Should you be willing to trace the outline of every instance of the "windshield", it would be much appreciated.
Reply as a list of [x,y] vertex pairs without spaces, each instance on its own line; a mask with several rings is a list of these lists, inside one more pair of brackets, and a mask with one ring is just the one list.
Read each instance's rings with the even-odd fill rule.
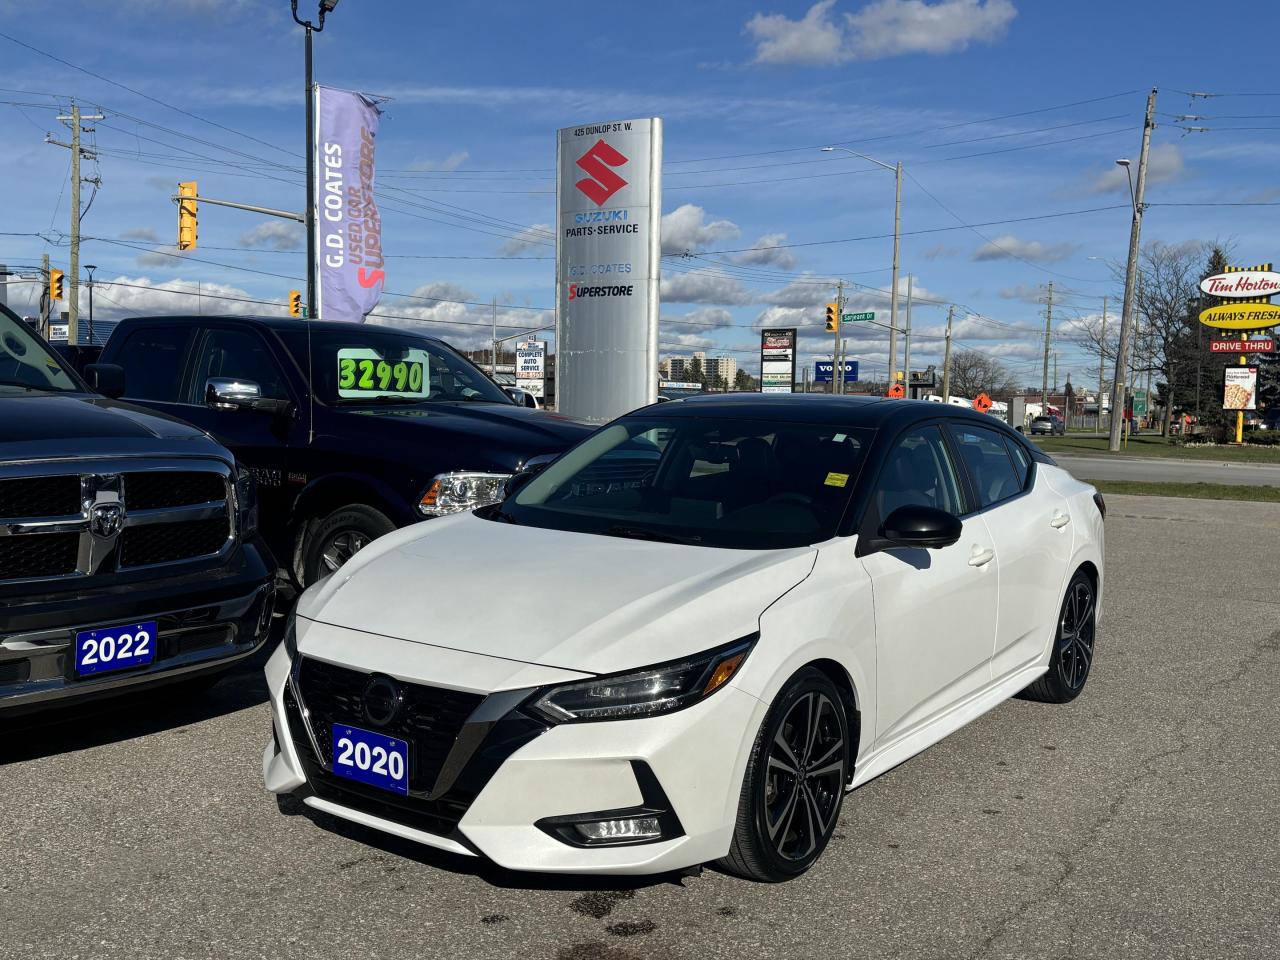
[[[303,371],[311,370],[316,398],[326,403],[349,404],[478,401],[511,405],[513,401],[479,369],[443,344],[411,333],[402,333],[371,325],[359,331],[324,329],[324,323],[311,324],[310,337],[305,326],[283,332],[281,337]],[[308,340],[313,356],[308,364]]]
[[28,394],[34,392],[79,392],[81,387],[63,366],[61,362],[28,325],[10,311],[0,306],[0,397]]
[[775,549],[805,545],[829,539],[837,533],[872,432],[818,424],[754,420],[636,416],[605,427],[546,468],[500,506],[491,518],[541,527],[632,538],[745,549]]

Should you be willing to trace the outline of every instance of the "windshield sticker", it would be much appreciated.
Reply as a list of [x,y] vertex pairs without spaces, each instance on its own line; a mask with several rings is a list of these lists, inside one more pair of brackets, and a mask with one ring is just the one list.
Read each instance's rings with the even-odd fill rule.
[[827,486],[839,487],[843,488],[847,485],[849,478],[849,474],[834,472],[829,472],[824,482]]
[[359,398],[380,396],[427,398],[431,391],[429,376],[429,353],[420,349],[408,348],[385,357],[371,348],[352,347],[337,349],[338,378],[337,385],[338,396],[342,398]]

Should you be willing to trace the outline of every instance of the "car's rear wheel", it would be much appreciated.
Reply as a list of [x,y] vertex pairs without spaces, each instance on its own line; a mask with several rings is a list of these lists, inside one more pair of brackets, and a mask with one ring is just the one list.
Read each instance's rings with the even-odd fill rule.
[[395,524],[381,512],[365,504],[349,504],[334,511],[314,525],[307,532],[302,551],[302,563],[303,587],[308,586],[338,569],[372,541],[395,529]]
[[1079,695],[1088,679],[1094,658],[1096,637],[1096,591],[1091,577],[1082,569],[1073,576],[1066,592],[1060,614],[1048,671],[1024,691],[1025,698],[1052,703],[1067,703]]
[[786,881],[807,871],[824,850],[839,819],[851,753],[849,722],[840,692],[828,677],[816,668],[806,668],[790,679],[769,710],[752,749],[740,795],[737,821],[729,854],[719,863],[723,868],[745,878],[763,882]]

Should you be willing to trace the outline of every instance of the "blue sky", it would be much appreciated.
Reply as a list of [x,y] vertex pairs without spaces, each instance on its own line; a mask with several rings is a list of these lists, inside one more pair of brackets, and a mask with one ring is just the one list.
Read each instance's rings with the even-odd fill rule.
[[[939,360],[947,303],[957,305],[956,345],[997,355],[1025,382],[1039,384],[1045,284],[1054,281],[1059,380],[1094,381],[1097,368],[1073,341],[1073,325],[1120,296],[1107,263],[1125,257],[1130,216],[1127,187],[1114,158],[1137,157],[1146,92],[1160,88],[1144,240],[1224,240],[1248,263],[1273,259],[1277,206],[1161,206],[1280,202],[1275,156],[1280,127],[1280,89],[1261,56],[1245,56],[1200,3],[997,0],[848,0],[609,4],[516,3],[462,4],[343,0],[315,44],[318,80],[388,97],[378,148],[389,292],[378,310],[469,347],[484,340],[492,296],[507,332],[550,323],[555,268],[541,230],[553,222],[554,130],[576,123],[657,115],[665,120],[663,351],[731,351],[748,370],[756,364],[759,325],[799,325],[806,357],[828,349],[821,318],[835,275],[854,282],[850,302],[887,318],[893,176],[857,158],[817,151],[831,141],[904,167],[902,273],[915,276],[913,366]],[[197,281],[204,311],[273,312],[305,272],[300,233],[289,224],[231,210],[202,207],[198,251],[173,257],[175,181],[196,178],[201,194],[300,210],[302,39],[282,0],[120,0],[113,4],[0,2],[0,31],[130,90],[0,38],[0,131],[9,150],[0,184],[0,262],[30,266],[45,252],[66,269],[67,151],[42,142],[46,131],[66,139],[55,115],[71,96],[106,116],[93,136],[101,158],[84,172],[103,180],[84,223],[84,262],[97,264],[98,313],[194,310]],[[868,372],[887,363],[886,331],[859,326],[849,346]],[[33,285],[12,284],[9,300],[22,308]],[[1193,100],[1187,90],[1224,95]]]

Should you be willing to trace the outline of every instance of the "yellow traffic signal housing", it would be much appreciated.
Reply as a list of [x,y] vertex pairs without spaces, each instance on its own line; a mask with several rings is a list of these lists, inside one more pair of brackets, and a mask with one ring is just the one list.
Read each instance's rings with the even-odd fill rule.
[[839,331],[840,322],[839,303],[827,303],[826,310],[826,332],[833,333]]
[[291,290],[289,294],[289,313],[291,317],[299,318],[303,316],[303,310],[301,298],[301,294],[299,290]]
[[49,271],[48,283],[49,301],[55,301],[64,299],[64,272],[55,268]]
[[195,249],[197,245],[197,185],[195,181],[179,183],[178,218],[178,250],[183,251]]

